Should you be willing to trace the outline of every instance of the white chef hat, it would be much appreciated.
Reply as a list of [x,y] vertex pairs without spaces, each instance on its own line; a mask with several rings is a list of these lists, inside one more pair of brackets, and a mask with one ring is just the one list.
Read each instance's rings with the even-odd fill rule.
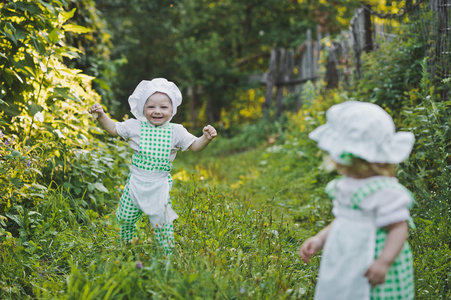
[[134,91],[129,97],[128,101],[130,106],[131,113],[135,116],[136,119],[143,121],[147,121],[146,117],[144,116],[143,109],[148,97],[152,95],[157,92],[160,92],[165,94],[171,99],[173,111],[171,119],[175,115],[177,111],[177,107],[182,103],[182,95],[178,87],[172,82],[164,78],[155,78],[150,81],[146,80],[141,81],[137,86]]

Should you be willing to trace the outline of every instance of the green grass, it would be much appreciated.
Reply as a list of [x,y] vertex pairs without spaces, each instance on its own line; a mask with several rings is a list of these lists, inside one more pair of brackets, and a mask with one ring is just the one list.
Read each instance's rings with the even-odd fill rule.
[[[312,186],[304,187],[302,181],[295,181],[304,171],[296,169],[301,166],[296,157],[273,151],[264,146],[253,150],[220,156],[213,154],[219,150],[213,145],[202,153],[180,153],[174,166],[173,174],[175,182],[172,194],[174,207],[180,217],[175,223],[176,250],[172,256],[165,257],[156,245],[150,224],[145,217],[139,222],[138,240],[130,245],[119,243],[114,211],[117,202],[105,200],[100,210],[62,188],[49,188],[45,197],[31,212],[18,205],[10,216],[15,218],[16,226],[10,226],[12,237],[3,236],[1,260],[1,299],[139,299],[151,297],[158,299],[214,299],[257,299],[296,298],[312,295],[319,258],[307,267],[298,259],[297,250],[301,241],[328,220],[309,201],[315,194],[299,196],[300,191],[312,190]],[[306,225],[312,220],[318,221],[317,226]],[[143,268],[136,268],[139,261]],[[286,167],[280,161],[285,159]]]
[[[313,297],[320,256],[315,256],[310,264],[306,265],[300,259],[297,252],[301,242],[321,229],[332,220],[331,205],[323,190],[326,183],[338,174],[327,174],[321,167],[321,156],[316,147],[305,135],[314,124],[295,115],[284,132],[275,139],[261,139],[258,147],[237,151],[223,147],[228,140],[219,138],[201,153],[179,152],[173,168],[174,187],[171,193],[174,209],[181,217],[174,222],[176,246],[174,254],[166,257],[158,247],[147,219],[143,217],[138,224],[138,239],[129,245],[119,242],[115,214],[126,159],[123,145],[110,149],[114,155],[124,157],[115,165],[108,159],[110,171],[97,176],[108,186],[115,187],[108,194],[96,189],[84,191],[90,195],[72,193],[70,187],[52,186],[45,189],[45,197],[34,206],[25,201],[10,208],[7,221],[2,219],[0,262],[0,299],[309,299]],[[409,241],[414,251],[417,299],[447,299],[451,294],[449,287],[451,258],[448,215],[449,208],[445,183],[449,181],[449,175],[436,176],[436,183],[443,187],[433,192],[425,185],[427,179],[418,176],[415,162],[401,166],[399,173],[402,183],[409,184],[418,200],[412,212],[418,229],[410,234]],[[87,167],[92,159],[78,162]],[[428,198],[436,201],[423,201]]]
[[[100,215],[91,210],[78,215],[70,207],[76,201],[56,194],[38,207],[35,215],[46,214],[52,218],[38,222],[31,230],[19,232],[21,237],[27,237],[25,243],[18,239],[3,247],[2,262],[2,299],[18,299],[31,294],[38,298],[71,299],[139,299],[149,297],[182,299],[243,298],[270,299],[312,292],[315,274],[311,270],[316,264],[304,269],[296,253],[302,231],[289,219],[276,216],[271,203],[256,205],[248,198],[237,197],[234,192],[207,179],[202,180],[194,171],[188,180],[176,183],[173,195],[175,208],[181,217],[175,225],[177,247],[175,253],[167,258],[156,248],[148,221],[143,218],[139,225],[139,240],[129,245],[118,244],[114,213]],[[135,267],[138,261],[142,263],[142,270]],[[15,271],[6,273],[6,269]]]

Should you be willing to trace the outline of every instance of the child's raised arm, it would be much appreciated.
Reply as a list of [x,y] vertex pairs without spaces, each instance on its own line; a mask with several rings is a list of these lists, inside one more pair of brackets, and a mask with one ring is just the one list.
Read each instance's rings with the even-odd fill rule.
[[112,136],[118,136],[118,134],[116,128],[116,123],[111,119],[107,116],[102,107],[100,104],[96,103],[87,111],[95,116],[94,114],[97,114],[97,119],[102,127]]
[[388,226],[386,228],[388,232],[385,244],[381,254],[371,265],[367,270],[364,275],[369,279],[370,284],[375,285],[381,284],[385,282],[385,278],[389,268],[393,263],[396,258],[402,249],[405,242],[407,238],[408,229],[408,225],[406,221],[403,222],[395,223]]
[[216,129],[212,126],[208,125],[203,128],[203,135],[195,140],[190,146],[189,149],[196,152],[199,151],[203,150],[217,135]]

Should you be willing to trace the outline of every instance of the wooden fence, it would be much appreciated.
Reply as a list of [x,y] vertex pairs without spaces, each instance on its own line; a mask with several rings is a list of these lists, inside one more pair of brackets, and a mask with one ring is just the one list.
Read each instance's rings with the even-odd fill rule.
[[342,33],[346,38],[341,42],[333,41],[327,46],[322,44],[323,39],[320,32],[316,37],[316,41],[312,37],[312,31],[308,30],[306,34],[307,40],[294,51],[290,49],[276,48],[272,50],[269,63],[269,69],[267,73],[263,74],[260,78],[261,83],[266,85],[266,89],[264,107],[266,109],[270,107],[275,99],[274,104],[277,116],[286,109],[284,101],[288,96],[294,98],[294,105],[290,108],[296,111],[302,107],[301,93],[304,85],[307,81],[316,81],[319,77],[319,62],[321,50],[326,48],[328,55],[327,60],[325,63],[325,70],[324,79],[328,88],[337,87],[340,81],[346,80],[338,70],[338,65],[345,63],[350,61],[350,54],[351,46],[354,52],[353,55],[356,62],[357,73],[360,73],[361,62],[360,57],[362,52],[372,50],[372,39],[369,20],[367,11],[362,8],[357,10],[351,24],[350,31]]
[[[306,32],[307,39],[297,50],[278,48],[273,49],[271,53],[268,72],[259,77],[260,82],[266,86],[264,108],[265,110],[274,105],[277,116],[287,108],[285,104],[287,97],[294,98],[294,104],[289,108],[297,112],[302,106],[301,94],[306,81],[314,81],[320,78],[319,63],[321,50],[326,50],[327,56],[324,60],[325,71],[321,75],[328,88],[335,88],[341,83],[346,84],[351,76],[360,79],[362,63],[361,57],[364,52],[374,51],[376,47],[374,41],[376,37],[382,37],[387,42],[396,37],[392,34],[388,33],[384,25],[374,22],[374,18],[392,18],[405,16],[408,10],[399,15],[381,15],[374,12],[366,5],[356,10],[349,29],[341,33],[341,38],[331,41],[327,45],[323,44],[323,37],[319,33],[314,41],[311,29]],[[434,62],[440,61],[441,78],[449,78],[449,65],[451,52],[450,47],[450,15],[451,5],[448,0],[430,0],[426,7],[428,11],[434,11],[439,17],[435,23],[430,25],[436,28],[426,28],[427,33],[437,32]],[[437,73],[435,62],[430,68],[431,77]],[[419,0],[409,9],[416,9],[423,0]]]
[[316,80],[318,77],[318,62],[321,46],[319,42],[312,40],[311,33],[311,29],[307,33],[307,41],[299,47],[296,53],[292,50],[288,50],[281,48],[273,49],[271,53],[268,73],[263,74],[260,81],[267,86],[265,97],[264,108],[269,108],[273,98],[274,88],[275,90],[275,102],[276,112],[279,113],[285,109],[284,101],[284,91],[294,95],[295,99],[295,106],[298,110],[302,105],[300,96],[302,84],[310,80]]

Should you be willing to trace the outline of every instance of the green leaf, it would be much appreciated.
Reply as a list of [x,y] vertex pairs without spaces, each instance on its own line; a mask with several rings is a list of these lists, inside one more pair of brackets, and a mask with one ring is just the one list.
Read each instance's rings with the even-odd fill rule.
[[6,226],[5,220],[6,220],[8,219],[4,216],[0,215],[0,223],[3,227],[7,227]]
[[27,38],[29,34],[29,33],[22,28],[16,28],[15,35],[16,39],[19,40],[23,40]]
[[13,103],[10,102],[7,107],[2,107],[3,111],[10,117],[14,117],[19,115],[21,114],[21,110],[19,106],[17,104]]
[[55,50],[55,55],[60,55],[64,57],[67,57],[71,59],[76,58],[80,58],[80,54],[84,53],[80,50],[74,47],[69,47],[65,46],[63,47],[59,47],[56,49]]
[[19,83],[23,83],[23,79],[14,71],[10,69],[6,68],[5,67],[3,74],[5,79],[9,86],[11,86],[14,81],[14,77],[18,79],[21,82]]
[[61,12],[60,14],[63,18],[63,23],[65,23],[65,22],[73,17],[76,10],[76,8],[74,8],[70,11],[66,12]]
[[32,69],[21,61],[12,61],[14,66],[16,70],[16,71],[20,71],[23,74],[29,76],[27,77],[32,77],[32,76],[36,77],[36,75]]
[[55,6],[55,7],[47,3],[46,1],[38,0],[40,4],[44,6],[51,12],[55,15],[56,15],[56,10],[57,6]]
[[59,40],[58,31],[55,29],[53,29],[48,36],[49,40],[52,44],[56,44]]
[[39,37],[31,36],[30,37],[30,43],[40,55],[45,56],[47,55],[47,52],[45,48],[45,44],[46,44],[45,40]]
[[108,189],[101,183],[97,182],[93,184],[96,189],[102,192],[108,193]]
[[74,186],[69,182],[64,182],[63,185],[64,188],[73,188]]
[[103,173],[107,170],[101,168],[93,167],[92,166],[91,171],[92,171],[96,173]]
[[27,67],[29,67],[32,71],[34,74],[34,70],[36,69],[36,63],[35,63],[33,58],[29,53],[25,53],[25,62]]
[[16,30],[12,24],[8,23],[6,23],[3,28],[3,34],[7,36],[13,43],[17,45],[17,38],[15,36],[15,32]]
[[28,213],[28,217],[29,216],[37,215],[42,216],[42,214],[36,211],[29,211]]
[[72,24],[66,24],[68,25],[63,25],[64,30],[67,31],[81,34],[84,33],[92,32],[92,29],[87,28],[83,26]]
[[10,70],[5,68],[4,70],[3,68],[3,77],[8,85],[9,86],[11,86],[13,81],[13,72]]
[[64,98],[65,99],[70,99],[75,101],[79,103],[81,102],[80,99],[79,99],[70,93],[70,88],[64,87],[58,87],[53,89],[53,91],[58,95]]
[[8,213],[6,213],[6,216],[12,220],[16,223],[22,228],[24,227],[24,225],[23,221],[20,217],[19,215],[12,215]]
[[32,14],[41,14],[42,12],[42,10],[36,5],[32,3],[19,2],[15,2],[14,4],[16,8],[20,10],[29,12]]
[[[41,176],[43,176],[41,171],[35,168],[33,168],[29,169],[35,172]],[[47,189],[46,187],[45,189]]]
[[31,116],[33,116],[37,113],[43,110],[43,107],[39,105],[32,101],[31,103],[27,105]]

